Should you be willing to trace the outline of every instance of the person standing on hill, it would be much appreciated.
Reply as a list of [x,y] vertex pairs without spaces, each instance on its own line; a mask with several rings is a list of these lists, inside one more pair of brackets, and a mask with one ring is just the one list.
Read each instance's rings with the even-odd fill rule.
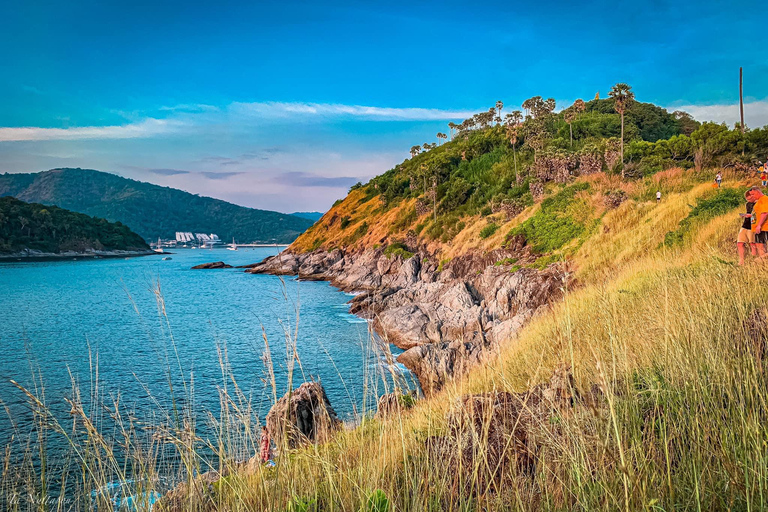
[[754,186],[749,190],[745,196],[747,200],[754,203],[753,212],[751,222],[751,230],[754,234],[755,239],[754,242],[757,252],[759,258],[766,258],[766,250],[765,245],[768,240],[768,233],[764,229],[768,230],[768,223],[765,222],[768,218],[768,197],[763,194],[760,187]]
[[656,195],[657,204],[660,203],[662,194],[660,193],[662,192],[658,191],[657,190]]
[[260,441],[260,461],[262,464],[267,462],[272,459],[271,446],[271,441],[269,433],[265,425],[262,430]]
[[746,245],[749,245],[752,256],[757,256],[757,248],[754,242],[754,234],[751,229],[752,225],[752,219],[754,203],[749,200],[750,191],[745,193],[745,198],[747,199],[746,208],[746,213],[739,214],[743,221],[737,237],[737,249],[739,260],[739,266],[744,265],[744,262],[746,250]]
[[722,179],[722,175],[720,171],[718,171],[717,175],[716,173],[715,181],[719,189],[721,186]]
[[762,186],[764,187],[768,186],[768,163],[767,163],[760,167],[760,177]]

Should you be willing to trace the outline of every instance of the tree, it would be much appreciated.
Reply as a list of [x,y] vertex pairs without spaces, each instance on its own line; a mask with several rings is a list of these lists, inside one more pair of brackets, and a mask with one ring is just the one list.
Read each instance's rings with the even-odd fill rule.
[[500,100],[496,102],[496,109],[498,114],[497,117],[498,123],[501,123],[501,119],[502,117],[501,115],[503,107],[503,102]]
[[439,140],[443,140],[447,139],[448,136],[446,134],[439,132],[436,135],[436,136],[438,139]]
[[449,131],[450,135],[452,141],[453,139],[454,130],[455,130],[460,127],[456,124],[452,122],[449,122],[448,125],[450,132]]
[[522,118],[522,113],[519,111],[515,111],[511,114],[507,114],[506,118],[507,122],[506,127],[507,136],[513,148],[513,152],[514,164],[516,179],[518,178],[517,162],[516,157],[516,145],[518,138],[519,123]]
[[418,145],[415,145],[410,148],[410,153],[412,158],[416,156],[420,153],[421,149],[422,148]]
[[620,151],[622,167],[621,177],[625,178],[624,161],[624,115],[634,99],[634,94],[631,90],[631,86],[625,83],[618,83],[612,87],[609,95],[614,101],[614,107],[617,113],[619,113],[621,118],[621,128]]

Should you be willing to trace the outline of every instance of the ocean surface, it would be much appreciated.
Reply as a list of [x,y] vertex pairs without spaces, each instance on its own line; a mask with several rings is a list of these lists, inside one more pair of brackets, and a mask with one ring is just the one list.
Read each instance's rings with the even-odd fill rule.
[[[198,436],[211,435],[213,420],[221,417],[222,397],[252,410],[251,417],[263,420],[274,400],[286,392],[293,365],[293,387],[311,379],[320,380],[338,416],[350,422],[375,407],[376,396],[392,389],[394,379],[404,378],[414,388],[412,375],[399,364],[388,362],[365,321],[348,313],[349,294],[342,293],[325,282],[300,282],[292,278],[245,274],[242,269],[190,270],[193,265],[219,260],[234,265],[255,263],[281,249],[269,247],[234,251],[177,249],[172,254],[121,259],[0,263],[0,400],[6,411],[0,411],[0,445],[20,444],[31,431],[33,416],[26,395],[10,382],[14,380],[37,395],[64,425],[71,424],[69,399],[80,398],[86,413],[103,418],[106,408],[117,404],[145,424],[160,421],[178,404],[195,411]],[[52,434],[49,444],[57,442]]]

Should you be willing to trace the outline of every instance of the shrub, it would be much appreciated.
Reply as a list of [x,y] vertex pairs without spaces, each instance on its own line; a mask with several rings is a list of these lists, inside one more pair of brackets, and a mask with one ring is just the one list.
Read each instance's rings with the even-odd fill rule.
[[499,227],[496,223],[491,223],[482,228],[479,234],[480,238],[484,239],[488,238],[494,234],[495,234]]
[[401,242],[394,242],[385,249],[383,253],[387,258],[391,258],[393,256],[401,256],[404,260],[412,257],[414,253],[409,251],[407,246]]
[[341,218],[340,226],[342,230],[349,226],[350,222],[351,224],[351,219],[349,216],[345,216]]
[[508,241],[514,235],[523,235],[531,249],[535,253],[544,253],[556,250],[582,235],[586,229],[585,220],[578,220],[575,216],[568,212],[569,208],[573,210],[585,206],[574,199],[578,192],[589,189],[589,183],[580,183],[564,188],[556,194],[542,201],[540,210],[522,224],[512,229],[507,236]]

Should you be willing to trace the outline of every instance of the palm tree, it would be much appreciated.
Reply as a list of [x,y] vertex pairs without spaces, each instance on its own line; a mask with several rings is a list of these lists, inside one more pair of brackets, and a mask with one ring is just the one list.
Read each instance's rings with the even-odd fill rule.
[[418,145],[416,145],[411,147],[410,152],[412,158],[419,154],[421,150],[421,147]]
[[502,118],[501,114],[503,107],[503,102],[500,100],[496,102],[496,110],[498,111],[497,122],[500,123],[501,123],[501,118]]
[[614,108],[621,117],[621,130],[620,151],[622,168],[621,177],[625,178],[624,163],[624,115],[627,109],[631,104],[634,99],[634,94],[631,90],[631,86],[625,83],[618,83],[611,88],[608,96],[614,99]]
[[437,136],[438,140],[442,140],[447,139],[448,136],[446,134],[439,132],[436,134],[436,138]]
[[450,132],[451,141],[453,138],[453,136],[454,130],[458,128],[458,125],[452,122],[449,122],[448,125]]
[[507,135],[513,148],[513,154],[516,177],[518,176],[516,157],[516,143],[518,139],[518,134],[519,124],[522,120],[523,116],[521,111],[517,110],[505,116],[506,122]]

